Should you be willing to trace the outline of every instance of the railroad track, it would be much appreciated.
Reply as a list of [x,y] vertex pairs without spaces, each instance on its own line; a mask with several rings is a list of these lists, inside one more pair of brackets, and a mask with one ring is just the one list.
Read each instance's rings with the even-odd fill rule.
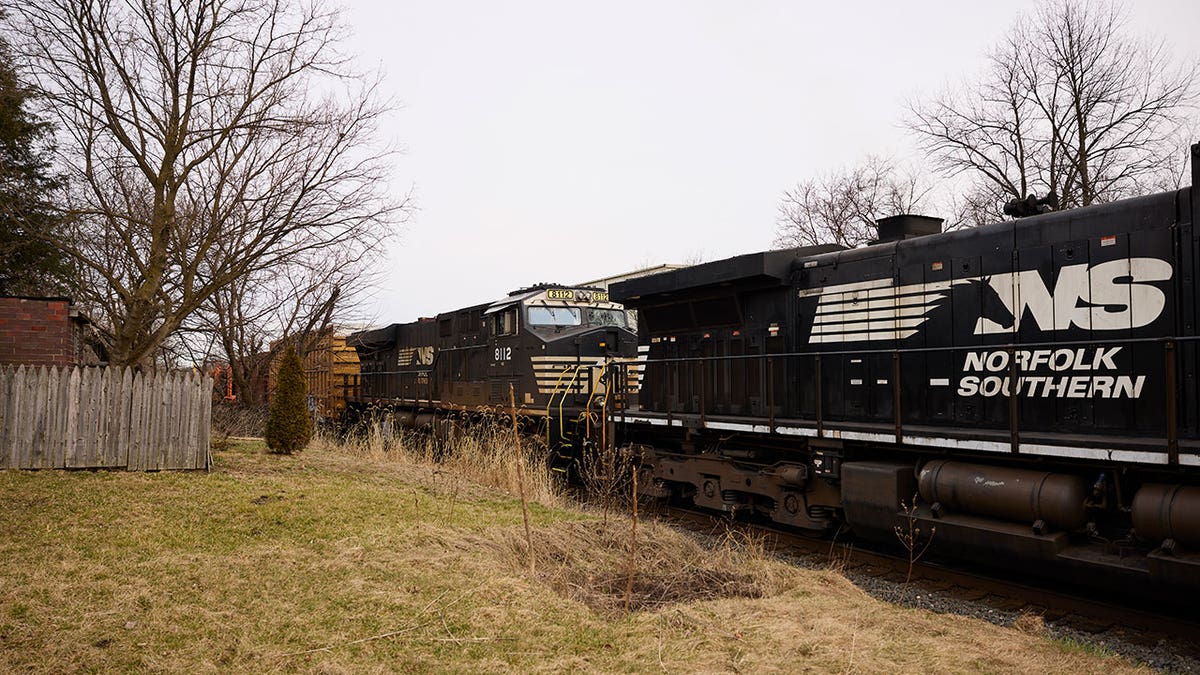
[[1175,654],[1200,662],[1200,624],[1195,617],[1194,605],[1189,617],[1186,606],[1173,610],[1102,600],[1038,583],[1000,577],[995,574],[933,560],[918,559],[910,564],[907,556],[861,545],[807,537],[796,532],[734,519],[726,515],[660,504],[656,517],[703,534],[731,529],[767,534],[774,540],[777,554],[805,559],[809,563],[822,561],[845,570],[850,577],[861,573],[905,585],[902,594],[911,601],[925,593],[937,593],[950,600],[985,604],[1008,615],[1026,613],[1040,616],[1046,623],[1089,635],[1111,635],[1126,642],[1153,648],[1169,642]]

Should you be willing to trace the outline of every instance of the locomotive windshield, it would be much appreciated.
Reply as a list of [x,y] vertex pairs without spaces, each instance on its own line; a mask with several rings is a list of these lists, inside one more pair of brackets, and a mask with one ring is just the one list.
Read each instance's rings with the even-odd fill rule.
[[614,326],[622,328],[627,327],[626,316],[624,310],[614,309],[590,308],[586,308],[585,313],[587,325],[595,327],[606,326]]
[[528,323],[532,326],[572,327],[577,326],[597,327],[614,326],[623,328],[627,326],[624,310],[587,307],[583,308],[566,306],[539,305],[528,307]]
[[581,326],[582,320],[580,309],[575,307],[559,306],[533,306],[528,309],[528,321],[531,326]]

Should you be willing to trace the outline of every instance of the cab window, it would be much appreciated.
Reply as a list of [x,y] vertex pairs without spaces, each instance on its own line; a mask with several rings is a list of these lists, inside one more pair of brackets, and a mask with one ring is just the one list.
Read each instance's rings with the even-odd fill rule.
[[517,333],[517,309],[514,307],[503,310],[492,317],[492,334],[495,336],[511,335]]
[[528,309],[528,321],[531,326],[578,326],[582,324],[582,316],[579,308],[563,306],[533,306]]
[[628,326],[624,310],[617,309],[587,308],[585,310],[586,322],[589,327],[615,326],[621,328],[625,328]]

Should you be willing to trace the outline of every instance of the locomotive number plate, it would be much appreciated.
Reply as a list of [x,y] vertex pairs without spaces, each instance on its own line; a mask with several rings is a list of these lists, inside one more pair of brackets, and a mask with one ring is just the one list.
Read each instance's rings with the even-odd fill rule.
[[607,292],[597,291],[593,293],[592,298],[594,302],[609,302],[609,293]]
[[574,291],[567,289],[553,289],[547,291],[547,296],[549,299],[566,300],[574,300]]

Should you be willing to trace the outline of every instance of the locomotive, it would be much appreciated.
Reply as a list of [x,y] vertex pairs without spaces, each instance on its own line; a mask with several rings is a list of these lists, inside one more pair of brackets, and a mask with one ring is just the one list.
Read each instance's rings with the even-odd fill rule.
[[637,337],[628,325],[623,307],[610,301],[608,292],[599,288],[541,284],[515,291],[498,301],[472,306],[415,321],[352,334],[346,342],[357,351],[361,371],[347,394],[354,411],[380,405],[397,414],[403,425],[430,426],[436,422],[488,410],[506,410],[514,406],[518,414],[541,423],[551,448],[576,451],[597,423],[596,410],[609,410],[633,394],[637,376],[636,365],[620,373],[632,381],[610,387],[608,364],[635,359]]
[[1190,188],[946,232],[938,219],[903,214],[878,221],[878,242],[857,249],[823,246],[755,253],[613,284],[611,297],[638,312],[642,377],[637,398],[618,413],[617,441],[641,447],[640,487],[645,493],[830,535],[847,528],[862,539],[896,543],[896,527],[919,526],[935,553],[1120,588],[1200,589],[1200,392],[1197,388],[1200,230],[1200,145],[1195,145]]

